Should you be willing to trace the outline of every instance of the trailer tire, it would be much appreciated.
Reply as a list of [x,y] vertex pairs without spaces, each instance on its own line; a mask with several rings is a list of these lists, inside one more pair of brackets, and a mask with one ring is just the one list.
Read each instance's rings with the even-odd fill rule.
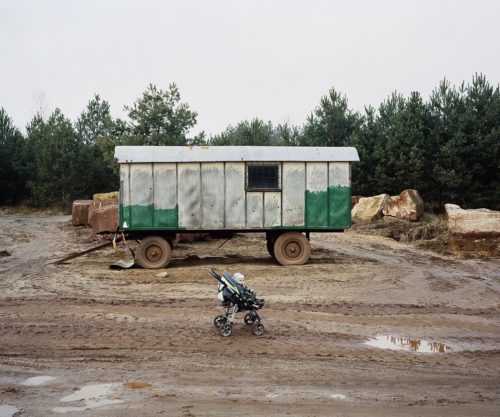
[[171,258],[171,248],[169,243],[164,238],[157,236],[149,236],[140,241],[136,255],[137,262],[145,269],[156,269],[165,268],[168,264]]
[[304,265],[308,260],[311,253],[311,249],[309,241],[303,234],[296,232],[287,232],[278,237],[274,245],[274,255],[277,262],[284,266],[289,265]]

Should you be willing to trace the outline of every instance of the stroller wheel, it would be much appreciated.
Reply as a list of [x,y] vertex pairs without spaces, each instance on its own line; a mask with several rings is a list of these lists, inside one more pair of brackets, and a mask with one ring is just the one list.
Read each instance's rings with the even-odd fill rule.
[[220,315],[214,318],[214,325],[218,328],[220,329],[227,321],[227,317],[223,315]]
[[257,336],[259,336],[263,334],[264,332],[264,326],[260,323],[255,323],[253,326],[253,334]]
[[231,335],[232,331],[232,326],[228,324],[221,325],[220,332],[223,337],[227,337]]
[[247,313],[244,318],[244,321],[246,325],[250,325],[254,323],[255,321],[254,317],[250,314],[252,313]]

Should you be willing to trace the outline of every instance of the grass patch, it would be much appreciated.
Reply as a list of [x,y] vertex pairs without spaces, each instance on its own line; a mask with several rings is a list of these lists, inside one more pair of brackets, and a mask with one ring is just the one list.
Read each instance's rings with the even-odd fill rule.
[[419,221],[414,222],[406,220],[398,219],[389,216],[385,216],[379,220],[368,223],[361,223],[352,225],[352,230],[361,234],[377,235],[393,239],[402,242],[409,242],[435,240],[440,240],[445,241],[449,238],[447,222],[441,216],[425,213]]

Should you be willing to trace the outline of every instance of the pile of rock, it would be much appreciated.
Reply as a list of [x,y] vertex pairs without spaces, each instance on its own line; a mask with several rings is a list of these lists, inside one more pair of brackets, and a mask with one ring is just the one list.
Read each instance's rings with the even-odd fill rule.
[[72,209],[72,221],[74,226],[83,225],[92,227],[93,233],[115,232],[118,226],[118,192],[112,192],[110,193],[104,193],[94,194],[93,200],[77,200],[73,202]]
[[388,216],[413,221],[418,221],[424,212],[424,204],[422,199],[417,190],[411,189],[403,191],[400,195],[391,197],[387,194],[382,194],[372,197],[353,197],[353,207],[351,213],[352,220],[356,223],[368,222],[382,218],[384,216]]
[[[403,191],[400,195],[391,197],[387,194],[382,194],[371,197],[365,197],[353,196],[351,216],[354,223],[368,223],[386,216],[410,221],[414,222],[419,220],[424,212],[424,204],[422,199],[417,190],[412,189],[408,189]],[[471,209],[465,210],[454,204],[445,204],[446,218],[448,225],[448,230],[451,235],[469,238],[495,238],[500,237],[500,212],[483,208],[479,209]]]

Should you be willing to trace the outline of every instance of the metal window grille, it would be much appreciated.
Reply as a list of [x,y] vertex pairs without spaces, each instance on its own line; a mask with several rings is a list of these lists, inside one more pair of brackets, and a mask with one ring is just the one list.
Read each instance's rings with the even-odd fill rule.
[[278,164],[263,164],[254,163],[250,164],[247,164],[247,190],[281,190],[280,165]]

